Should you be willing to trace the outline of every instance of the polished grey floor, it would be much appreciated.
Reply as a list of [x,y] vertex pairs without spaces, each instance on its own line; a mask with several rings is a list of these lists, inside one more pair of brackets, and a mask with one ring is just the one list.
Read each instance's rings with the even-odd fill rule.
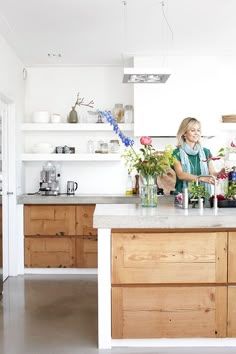
[[2,301],[0,301],[0,354],[120,354],[147,354],[151,353],[160,354],[236,354],[236,348],[145,348],[114,348],[111,350],[97,350],[97,278],[93,275],[49,275],[27,275],[25,276],[11,277],[6,280],[4,284],[4,293]]

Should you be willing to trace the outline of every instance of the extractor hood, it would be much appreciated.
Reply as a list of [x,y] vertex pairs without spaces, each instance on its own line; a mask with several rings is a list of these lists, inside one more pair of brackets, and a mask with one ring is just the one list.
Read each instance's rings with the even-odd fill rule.
[[165,83],[168,79],[171,74],[169,69],[165,68],[150,68],[140,67],[142,68],[135,67],[131,67],[129,68],[124,68],[123,84],[124,83],[143,83],[141,84],[147,83],[156,84]]

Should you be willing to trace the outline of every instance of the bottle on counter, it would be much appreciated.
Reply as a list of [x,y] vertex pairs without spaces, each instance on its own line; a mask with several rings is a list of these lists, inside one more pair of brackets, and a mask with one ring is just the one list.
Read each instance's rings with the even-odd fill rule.
[[128,195],[132,195],[133,193],[133,184],[132,177],[129,171],[128,173],[127,182],[126,186],[126,190],[125,194]]

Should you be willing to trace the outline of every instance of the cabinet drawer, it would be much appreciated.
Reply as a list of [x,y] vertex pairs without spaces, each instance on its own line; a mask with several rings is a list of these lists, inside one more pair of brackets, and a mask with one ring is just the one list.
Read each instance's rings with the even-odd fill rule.
[[211,337],[226,337],[227,288],[222,286],[214,287],[202,286],[204,287],[151,287],[112,287],[112,338],[172,338]]
[[26,205],[24,208],[24,231],[25,235],[75,235],[75,206],[61,205]]
[[112,233],[112,284],[124,284],[157,283],[161,284],[172,283],[223,283],[227,281],[227,233],[223,232],[211,232],[207,233],[138,233]]
[[228,289],[228,321],[227,336],[230,337],[236,337],[236,305],[235,307],[236,299],[236,286],[229,286]]
[[93,217],[95,206],[96,205],[89,205],[85,204],[87,205],[82,205],[76,206],[76,235],[97,235],[97,229],[93,228]]
[[97,236],[82,236],[76,238],[76,267],[83,268],[97,268]]
[[228,282],[231,283],[236,283],[236,232],[229,232],[229,239],[228,244],[229,242],[228,249],[228,259],[229,257],[228,266]]
[[74,267],[75,263],[75,239],[71,237],[26,237],[25,240],[25,267],[33,267],[40,268],[51,267],[55,268],[62,267]]

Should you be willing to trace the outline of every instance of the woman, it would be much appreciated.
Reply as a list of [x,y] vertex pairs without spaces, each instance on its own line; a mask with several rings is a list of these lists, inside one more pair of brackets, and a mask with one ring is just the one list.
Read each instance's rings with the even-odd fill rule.
[[[188,186],[188,182],[195,182],[200,175],[204,175],[206,177],[199,177],[197,181],[205,183],[205,187],[211,195],[211,189],[210,185],[214,183],[214,178],[208,175],[216,176],[219,173],[216,173],[211,158],[211,153],[209,149],[202,147],[200,143],[201,133],[201,125],[199,121],[194,118],[189,117],[184,119],[181,123],[177,133],[177,147],[172,154],[175,156],[176,160],[173,167],[176,173],[176,193],[182,192],[183,188]],[[222,169],[222,174],[225,169]]]

